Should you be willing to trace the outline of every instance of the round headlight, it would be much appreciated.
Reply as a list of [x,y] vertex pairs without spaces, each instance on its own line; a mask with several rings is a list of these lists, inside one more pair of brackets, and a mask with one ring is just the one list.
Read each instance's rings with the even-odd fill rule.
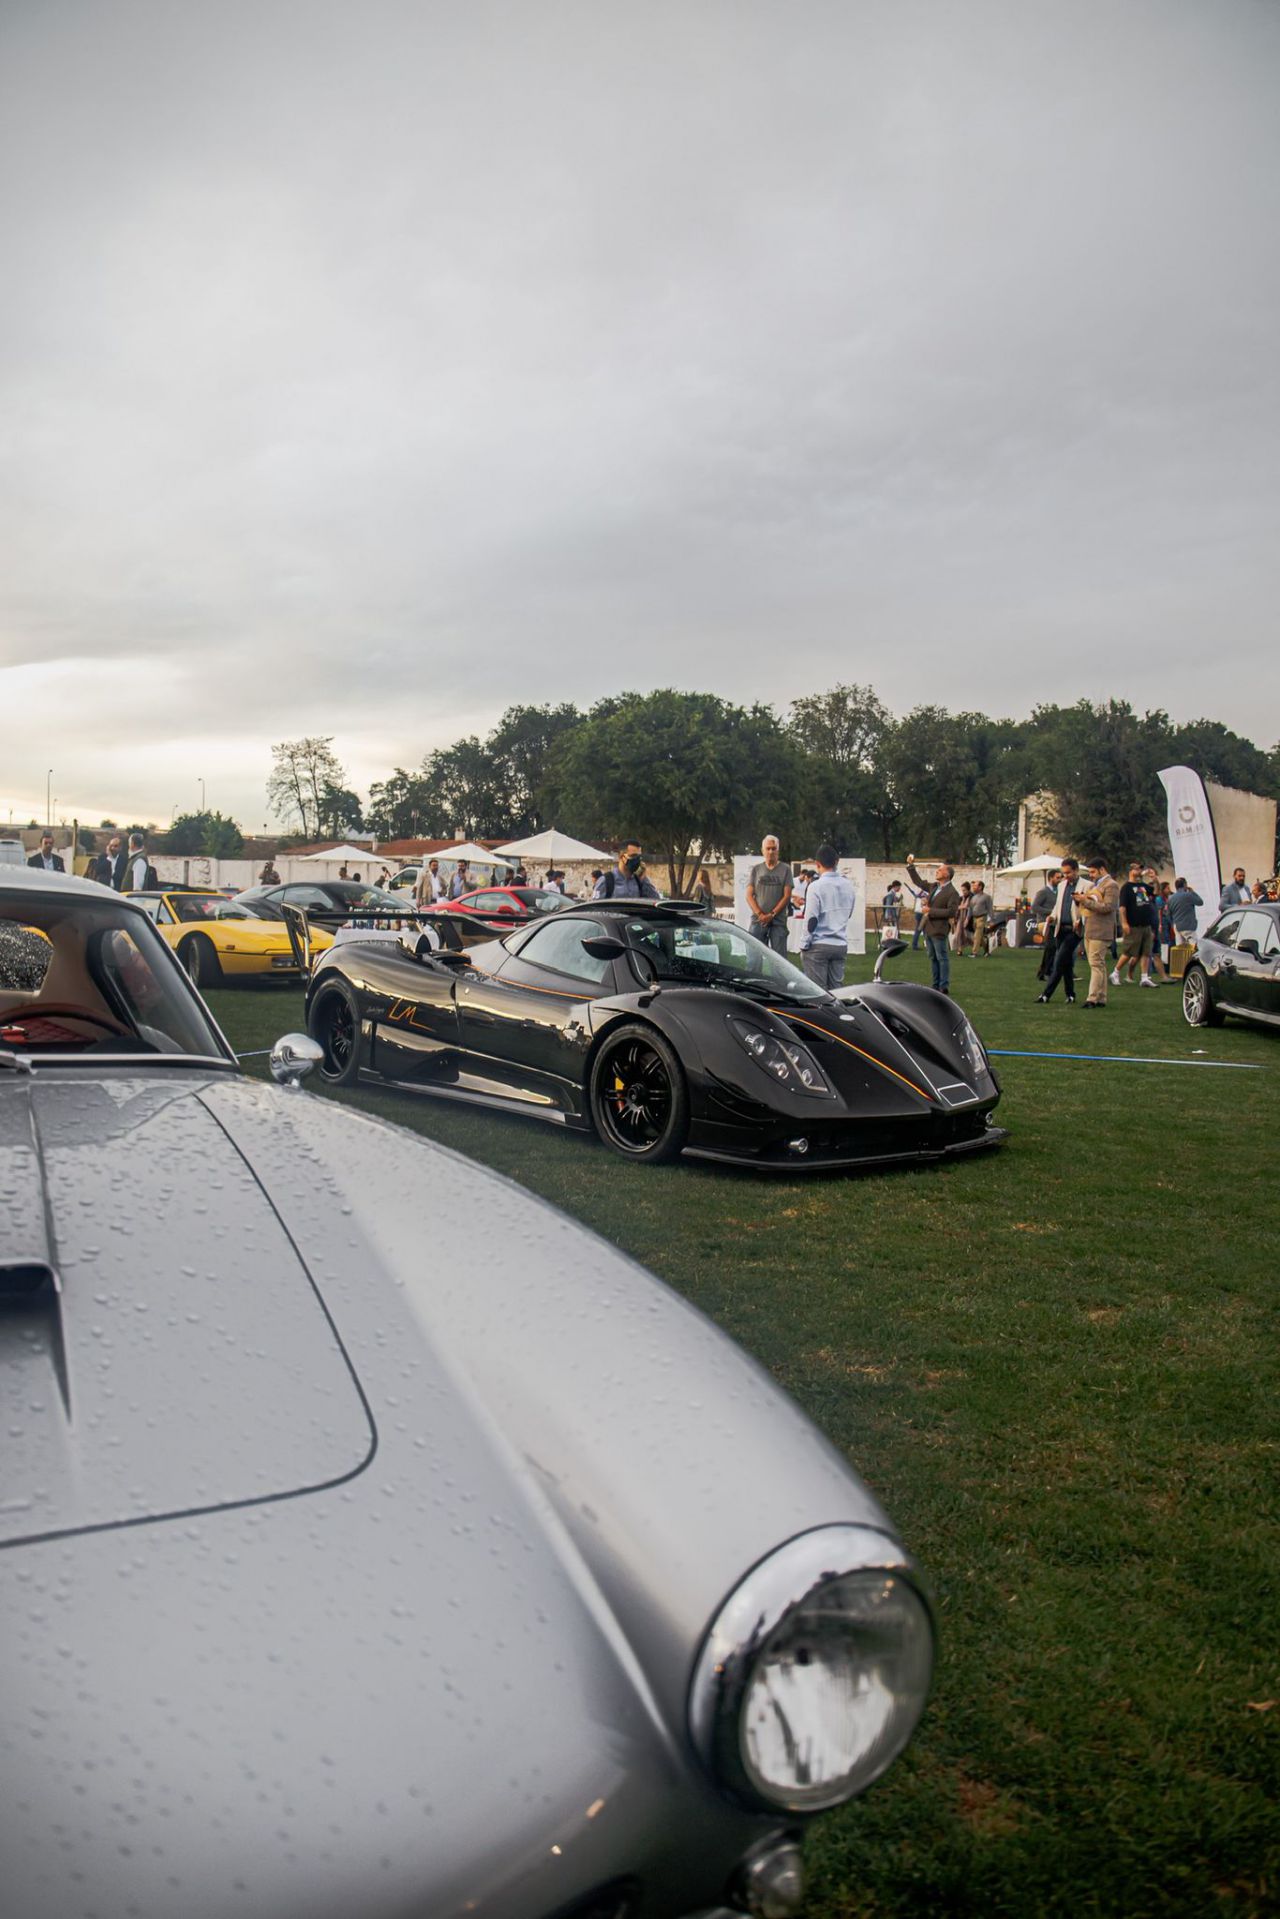
[[926,1702],[933,1661],[933,1627],[909,1560],[889,1537],[868,1527],[834,1526],[799,1536],[754,1568],[715,1618],[697,1661],[690,1696],[690,1727],[701,1756],[724,1786],[749,1805],[811,1813],[839,1803],[862,1791],[886,1770],[908,1741]]

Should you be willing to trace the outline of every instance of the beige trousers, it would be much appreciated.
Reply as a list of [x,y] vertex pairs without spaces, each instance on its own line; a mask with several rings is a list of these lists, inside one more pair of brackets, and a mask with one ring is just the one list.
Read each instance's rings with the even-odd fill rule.
[[1086,939],[1085,946],[1090,968],[1090,980],[1087,999],[1096,1004],[1105,1005],[1107,1001],[1110,941],[1101,939]]

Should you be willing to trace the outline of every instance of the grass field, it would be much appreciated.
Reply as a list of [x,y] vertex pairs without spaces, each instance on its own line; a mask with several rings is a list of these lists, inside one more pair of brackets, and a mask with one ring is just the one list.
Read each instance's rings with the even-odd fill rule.
[[[955,962],[953,988],[990,1046],[1258,1063],[1263,1071],[1021,1058],[1000,1059],[1008,1146],[947,1168],[784,1181],[695,1166],[631,1169],[589,1141],[400,1095],[347,1096],[508,1173],[610,1237],[694,1300],[774,1371],[875,1488],[932,1578],[943,1634],[935,1695],[910,1752],[866,1800],[818,1824],[811,1837],[812,1919],[921,1914],[1249,1915],[1280,1911],[1280,1619],[1275,1231],[1280,1032],[1187,1029],[1175,990],[1114,989],[1103,1020],[1061,1003],[1037,1007],[1031,955]],[[255,1049],[301,1021],[297,991],[214,991],[209,1002],[237,1048]],[[923,953],[896,962],[896,977],[927,978]]]

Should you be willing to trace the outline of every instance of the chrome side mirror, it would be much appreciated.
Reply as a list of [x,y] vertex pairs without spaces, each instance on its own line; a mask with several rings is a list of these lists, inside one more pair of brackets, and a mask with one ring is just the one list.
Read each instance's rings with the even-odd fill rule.
[[324,1059],[323,1048],[314,1040],[304,1033],[291,1033],[278,1038],[271,1051],[269,1062],[272,1077],[280,1085],[297,1090],[302,1080]]

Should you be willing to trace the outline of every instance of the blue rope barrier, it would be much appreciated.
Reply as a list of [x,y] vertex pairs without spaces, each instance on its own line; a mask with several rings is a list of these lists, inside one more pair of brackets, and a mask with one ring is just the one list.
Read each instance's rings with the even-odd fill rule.
[[1231,1070],[1264,1070],[1263,1066],[1256,1063],[1193,1059],[1173,1059],[1150,1056],[1087,1055],[1076,1053],[1062,1053],[1012,1049],[987,1049],[992,1056],[1096,1062],[1138,1063],[1196,1067],[1215,1067]]

